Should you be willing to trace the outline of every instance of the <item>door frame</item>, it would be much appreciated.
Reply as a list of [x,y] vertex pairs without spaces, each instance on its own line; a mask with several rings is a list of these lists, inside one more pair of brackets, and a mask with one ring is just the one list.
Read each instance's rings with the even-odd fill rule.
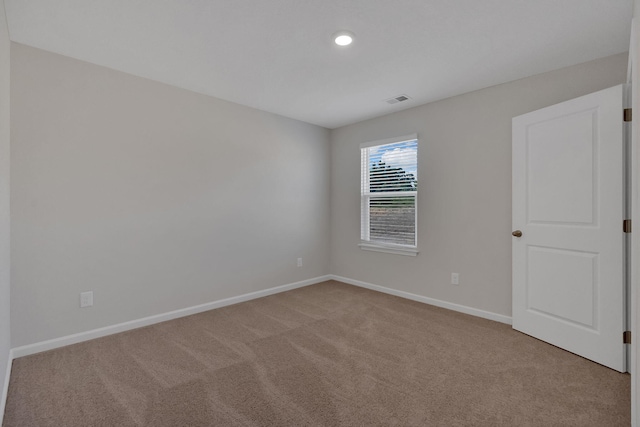
[[[630,346],[630,356],[628,365],[631,378],[631,414],[632,426],[640,427],[640,415],[637,401],[640,397],[640,377],[638,373],[640,366],[640,339],[640,316],[638,312],[640,305],[640,239],[634,238],[632,233],[629,237],[631,250],[628,255],[629,263],[629,293],[630,329],[632,333],[632,342]],[[637,119],[631,122],[631,179],[629,186],[632,224],[640,225],[640,198],[639,194],[640,188],[640,126]],[[627,83],[631,85],[631,106],[637,117],[640,110],[640,68],[638,63],[640,54],[640,31],[638,27],[638,21],[635,17],[632,21],[629,54],[629,61]],[[634,6],[638,6],[640,2],[636,1]],[[640,11],[634,11],[635,15]]]

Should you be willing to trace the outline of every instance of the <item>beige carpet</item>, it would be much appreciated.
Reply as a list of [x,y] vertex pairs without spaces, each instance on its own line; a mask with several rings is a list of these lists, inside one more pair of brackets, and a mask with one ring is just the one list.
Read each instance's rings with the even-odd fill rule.
[[423,426],[622,426],[630,424],[630,376],[614,371],[517,332],[505,325],[335,282],[328,282],[15,360],[3,426]]

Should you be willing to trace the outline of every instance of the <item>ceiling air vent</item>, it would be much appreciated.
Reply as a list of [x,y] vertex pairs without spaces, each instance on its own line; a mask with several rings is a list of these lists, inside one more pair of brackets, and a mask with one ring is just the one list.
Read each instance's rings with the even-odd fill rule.
[[406,95],[401,95],[385,100],[388,104],[395,104],[401,102],[406,101],[410,99],[410,97]]

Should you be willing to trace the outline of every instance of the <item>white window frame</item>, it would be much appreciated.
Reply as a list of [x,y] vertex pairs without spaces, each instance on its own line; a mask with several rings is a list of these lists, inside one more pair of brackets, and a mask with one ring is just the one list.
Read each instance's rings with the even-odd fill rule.
[[[361,158],[361,240],[358,246],[364,250],[411,256],[416,256],[419,252],[417,245],[417,240],[418,198],[417,191],[387,192],[377,192],[373,193],[369,191],[369,152],[362,149],[389,144],[415,140],[419,142],[417,133],[413,134],[368,142],[360,144]],[[414,229],[415,233],[413,246],[371,241],[369,236],[370,230],[370,214],[369,210],[370,206],[369,201],[372,195],[376,197],[400,197],[410,195],[415,198],[415,208]]]

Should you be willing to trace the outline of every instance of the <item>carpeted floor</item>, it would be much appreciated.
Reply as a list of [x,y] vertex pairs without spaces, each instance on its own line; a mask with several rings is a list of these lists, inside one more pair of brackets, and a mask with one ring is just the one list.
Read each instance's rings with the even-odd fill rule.
[[512,330],[509,326],[332,281],[14,360],[3,426],[453,426],[624,426],[630,424],[630,376],[614,371]]

